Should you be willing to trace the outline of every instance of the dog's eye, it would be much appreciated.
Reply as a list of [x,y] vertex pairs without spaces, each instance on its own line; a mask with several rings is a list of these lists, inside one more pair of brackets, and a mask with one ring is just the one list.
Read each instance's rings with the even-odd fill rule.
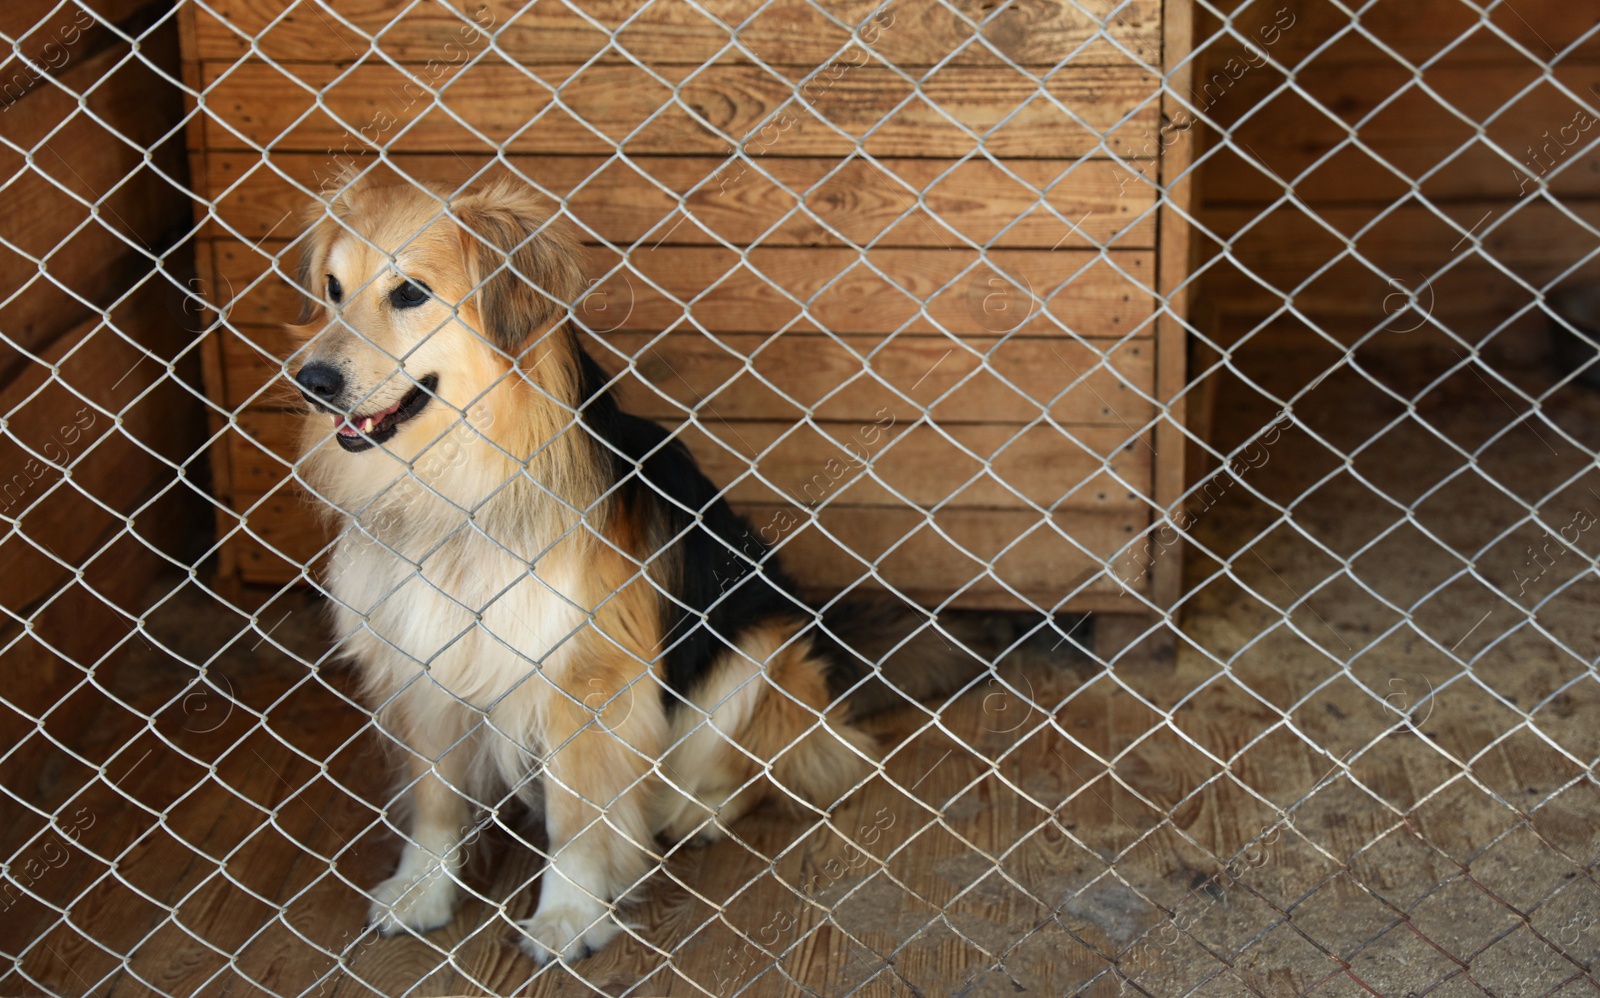
[[333,304],[337,305],[341,303],[343,299],[343,291],[342,286],[336,277],[330,274],[327,277],[327,295],[329,299]]
[[430,290],[424,283],[412,281],[407,281],[393,290],[390,294],[390,300],[394,307],[401,309],[417,307],[428,299]]

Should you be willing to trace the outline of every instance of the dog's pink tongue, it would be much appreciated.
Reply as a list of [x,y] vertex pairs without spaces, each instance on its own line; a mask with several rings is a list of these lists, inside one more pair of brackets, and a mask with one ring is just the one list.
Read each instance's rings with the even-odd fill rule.
[[341,435],[351,436],[355,436],[359,435],[357,430],[345,417],[335,416],[334,420],[336,428],[336,432]]

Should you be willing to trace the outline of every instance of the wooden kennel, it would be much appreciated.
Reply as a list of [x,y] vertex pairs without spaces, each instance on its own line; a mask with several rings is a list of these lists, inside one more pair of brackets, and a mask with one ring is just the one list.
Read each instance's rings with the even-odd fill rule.
[[[1161,551],[1145,575],[1129,547],[1182,490],[1184,331],[1154,295],[1180,288],[1188,271],[1185,226],[1170,206],[1186,203],[1187,133],[1163,129],[1162,69],[1179,65],[1192,25],[1185,1],[1111,3],[1098,20],[1067,0],[1012,6],[985,20],[993,4],[831,3],[831,17],[800,0],[719,4],[720,23],[681,3],[587,2],[585,18],[563,4],[487,0],[456,9],[376,3],[283,8],[270,0],[217,0],[181,8],[186,79],[206,96],[187,133],[204,234],[198,267],[227,324],[206,344],[206,391],[227,413],[214,457],[223,578],[274,585],[295,579],[328,542],[291,474],[294,393],[285,379],[283,324],[299,309],[288,275],[296,212],[347,162],[366,165],[381,145],[385,171],[454,184],[516,170],[559,198],[589,243],[595,288],[580,305],[594,352],[634,411],[685,428],[685,440],[743,513],[787,536],[785,558],[809,592],[836,592],[871,574],[931,606],[1141,610],[1118,581],[1165,605],[1178,593],[1179,550]],[[727,136],[742,142],[753,166],[731,156]]]

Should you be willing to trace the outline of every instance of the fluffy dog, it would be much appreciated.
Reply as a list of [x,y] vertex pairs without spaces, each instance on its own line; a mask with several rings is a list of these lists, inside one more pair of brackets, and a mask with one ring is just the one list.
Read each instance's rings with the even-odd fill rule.
[[616,905],[660,862],[655,839],[711,838],[746,810],[773,796],[825,811],[871,771],[876,746],[852,721],[865,710],[956,687],[982,670],[976,661],[882,620],[820,621],[797,600],[774,560],[665,429],[620,411],[570,323],[570,306],[585,290],[579,246],[532,191],[504,182],[466,193],[354,182],[309,215],[299,281],[309,296],[295,381],[310,404],[299,471],[339,527],[327,583],[343,649],[358,664],[380,728],[401,749],[412,818],[396,873],[373,890],[372,918],[384,932],[433,930],[452,920],[465,835],[478,810],[541,796],[550,850],[535,914],[519,924],[534,960],[577,959],[617,935]]

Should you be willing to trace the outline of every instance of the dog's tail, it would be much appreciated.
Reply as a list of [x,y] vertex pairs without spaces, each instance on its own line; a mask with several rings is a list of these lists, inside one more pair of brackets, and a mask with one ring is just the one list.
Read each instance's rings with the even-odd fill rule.
[[[984,627],[957,617],[958,623],[935,620],[911,607],[877,602],[837,607],[813,621],[793,619],[750,629],[694,695],[701,712],[679,712],[671,768],[693,777],[699,808],[685,807],[666,824],[671,835],[687,835],[713,810],[729,822],[770,792],[753,788],[752,780],[765,765],[773,783],[784,789],[779,798],[825,810],[867,778],[879,753],[875,737],[851,723],[864,717],[954,692],[989,670],[978,649],[992,643]],[[730,735],[744,749],[736,754],[722,751],[719,744]]]
[[989,670],[992,664],[980,656],[994,653],[994,635],[974,616],[937,616],[896,601],[876,601],[844,604],[821,615],[811,631],[814,645],[829,661],[828,688],[849,721],[955,693]]

